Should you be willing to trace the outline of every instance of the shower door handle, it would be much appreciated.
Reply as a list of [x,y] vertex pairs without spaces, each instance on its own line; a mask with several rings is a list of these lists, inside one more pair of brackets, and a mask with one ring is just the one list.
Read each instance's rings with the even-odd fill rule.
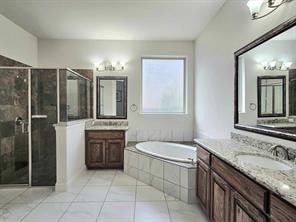
[[28,124],[29,126],[28,121],[23,120],[21,123],[21,130],[23,134],[28,133]]
[[28,121],[24,120],[20,117],[17,117],[15,121],[16,126],[21,126],[21,131],[24,135],[24,133],[28,133]]

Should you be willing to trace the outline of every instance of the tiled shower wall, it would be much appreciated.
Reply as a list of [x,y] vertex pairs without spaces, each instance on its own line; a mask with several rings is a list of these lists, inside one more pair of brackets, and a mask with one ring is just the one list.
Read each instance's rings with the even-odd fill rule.
[[0,69],[0,146],[0,184],[10,184],[27,183],[28,177],[28,134],[21,131],[21,126],[17,126],[15,123],[15,119],[19,116],[25,120],[28,119],[28,70],[22,69]]
[[9,58],[2,55],[0,55],[0,66],[3,67],[29,67],[29,66],[25,64],[14,60]]

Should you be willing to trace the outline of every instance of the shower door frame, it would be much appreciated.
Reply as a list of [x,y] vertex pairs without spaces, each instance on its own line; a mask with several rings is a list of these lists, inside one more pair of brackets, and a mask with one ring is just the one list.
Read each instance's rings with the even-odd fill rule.
[[28,80],[28,89],[27,87],[28,93],[28,108],[27,112],[28,126],[28,168],[28,183],[22,184],[0,184],[0,188],[3,187],[11,187],[28,186],[30,187],[32,183],[32,151],[31,147],[32,143],[31,138],[31,68],[33,67],[22,67],[4,66],[0,66],[0,69],[21,70],[27,70]]
[[[32,100],[31,83],[31,70],[34,69],[44,69],[42,70],[54,69],[56,70],[57,86],[57,123],[61,122],[60,121],[59,114],[60,116],[59,109],[59,76],[60,68],[51,68],[23,67],[15,66],[17,67],[7,66],[0,66],[0,69],[12,69],[10,70],[17,69],[28,70],[28,89],[27,87],[28,93],[28,111],[27,109],[28,117],[27,115],[28,121],[28,183],[24,184],[0,184],[0,188],[3,187],[19,187],[23,186],[28,187],[32,187],[32,106],[31,108],[32,103],[31,98]],[[48,187],[46,186],[41,186],[44,187]]]

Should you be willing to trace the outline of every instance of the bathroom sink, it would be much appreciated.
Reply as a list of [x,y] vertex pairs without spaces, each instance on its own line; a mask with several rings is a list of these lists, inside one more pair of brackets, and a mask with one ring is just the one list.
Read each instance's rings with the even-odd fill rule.
[[250,165],[268,169],[275,170],[281,170],[285,171],[290,170],[293,168],[289,165],[284,163],[268,157],[255,155],[249,154],[241,154],[236,156],[239,162],[242,162],[246,164],[250,164]]

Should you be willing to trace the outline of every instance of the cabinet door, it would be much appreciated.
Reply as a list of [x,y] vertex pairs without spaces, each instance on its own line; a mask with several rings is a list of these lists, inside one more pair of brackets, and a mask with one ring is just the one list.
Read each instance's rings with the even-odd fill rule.
[[198,161],[197,170],[197,195],[199,199],[201,205],[204,210],[207,214],[209,214],[210,200],[210,168],[204,163],[200,160]]
[[283,222],[281,221],[290,222],[295,222],[296,212],[296,208],[290,204],[283,200],[272,194],[271,197],[271,208],[270,212],[271,216],[271,221],[274,222]]
[[104,140],[88,140],[86,150],[86,164],[88,168],[104,168],[106,164],[105,155],[106,149],[105,145],[106,145]]
[[252,222],[254,221],[259,222],[263,222],[267,221],[267,219],[263,213],[262,213],[249,202],[244,198],[237,192],[235,191],[231,191],[231,208],[230,212],[231,218],[230,222]]
[[118,139],[108,139],[110,140],[106,140],[107,159],[106,162],[108,168],[123,168],[124,149],[124,140]]
[[229,222],[229,213],[230,207],[229,203],[230,199],[230,186],[219,176],[214,172],[212,170],[211,177],[211,217],[212,221],[217,222]]

